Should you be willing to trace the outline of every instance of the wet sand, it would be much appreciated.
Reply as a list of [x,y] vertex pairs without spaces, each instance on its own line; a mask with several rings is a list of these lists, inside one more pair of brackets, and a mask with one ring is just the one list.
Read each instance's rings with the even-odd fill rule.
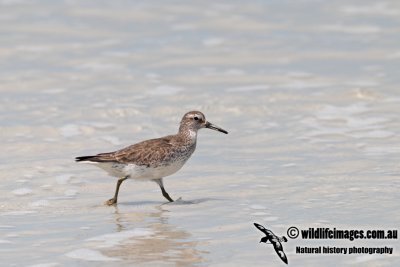
[[[284,266],[271,246],[258,243],[263,234],[252,225],[255,221],[283,236],[291,225],[306,229],[310,227],[335,227],[339,229],[395,229],[400,225],[399,182],[400,137],[399,113],[400,109],[399,76],[400,62],[399,36],[400,5],[395,1],[372,2],[340,1],[261,1],[218,3],[211,1],[172,2],[148,1],[139,3],[118,1],[89,3],[71,0],[34,2],[9,0],[0,2],[0,30],[2,41],[0,47],[0,114],[2,149],[0,156],[0,263],[9,266]],[[156,184],[132,181],[123,182],[117,207],[104,207],[103,202],[112,196],[116,180],[93,166],[74,163],[75,156],[112,151],[143,140],[175,133],[182,115],[189,110],[201,110],[211,122],[229,131],[228,136],[204,129],[199,132],[197,150],[181,171],[165,179],[165,187],[171,196],[183,200],[167,205]],[[308,241],[295,239],[283,244],[291,266],[395,266],[400,264],[398,240]],[[295,253],[297,245],[324,245],[336,246],[394,247],[394,255],[300,255]]]

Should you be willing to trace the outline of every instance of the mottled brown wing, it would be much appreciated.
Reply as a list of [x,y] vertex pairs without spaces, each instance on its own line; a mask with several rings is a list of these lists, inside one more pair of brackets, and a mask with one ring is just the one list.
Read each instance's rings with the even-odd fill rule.
[[176,144],[178,144],[180,140],[177,140],[176,136],[171,135],[162,138],[146,140],[139,143],[135,144],[114,152],[105,153],[101,153],[93,156],[86,156],[76,157],[75,161],[107,162],[132,163],[139,165],[156,165],[161,164],[166,161],[172,157],[177,148]]
[[174,151],[174,147],[172,143],[172,136],[167,136],[162,138],[147,140],[130,146],[115,152],[110,155],[105,154],[106,157],[113,157],[115,162],[124,163],[134,163],[138,165],[152,165],[156,163],[161,163],[169,158]]

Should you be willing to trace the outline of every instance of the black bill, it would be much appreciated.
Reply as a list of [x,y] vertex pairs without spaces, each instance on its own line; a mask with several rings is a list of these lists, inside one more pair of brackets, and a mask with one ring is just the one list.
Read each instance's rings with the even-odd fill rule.
[[213,123],[207,122],[206,121],[205,127],[211,129],[227,134],[229,133],[225,130],[217,126],[212,124]]

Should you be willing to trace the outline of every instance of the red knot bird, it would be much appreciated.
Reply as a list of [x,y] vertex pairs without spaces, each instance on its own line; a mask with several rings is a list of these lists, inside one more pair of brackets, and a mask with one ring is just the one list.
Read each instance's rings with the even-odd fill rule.
[[196,147],[197,135],[198,130],[202,128],[209,128],[227,134],[227,131],[205,120],[204,114],[198,111],[190,111],[184,115],[181,121],[178,133],[160,138],[147,140],[138,143],[116,151],[107,153],[102,153],[92,156],[83,156],[74,158],[78,162],[83,162],[94,163],[110,175],[119,178],[117,182],[114,197],[104,203],[108,205],[113,205],[117,203],[119,189],[122,182],[129,178],[141,180],[152,180],[158,184],[164,197],[169,201],[173,203],[173,200],[166,191],[163,184],[163,178],[173,174],[181,168],[194,152]]

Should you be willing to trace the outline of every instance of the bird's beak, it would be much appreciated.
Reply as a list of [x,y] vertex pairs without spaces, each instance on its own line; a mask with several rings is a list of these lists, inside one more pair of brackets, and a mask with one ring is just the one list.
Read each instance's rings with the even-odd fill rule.
[[223,133],[227,134],[229,133],[225,130],[217,126],[212,124],[213,123],[207,122],[205,124],[205,128],[207,128],[215,130]]

